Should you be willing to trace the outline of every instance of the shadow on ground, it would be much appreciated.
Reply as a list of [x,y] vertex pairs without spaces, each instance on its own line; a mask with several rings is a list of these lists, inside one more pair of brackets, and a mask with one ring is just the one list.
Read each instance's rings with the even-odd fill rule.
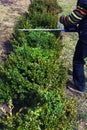
[[10,5],[14,3],[10,0],[0,0],[0,2],[4,5]]

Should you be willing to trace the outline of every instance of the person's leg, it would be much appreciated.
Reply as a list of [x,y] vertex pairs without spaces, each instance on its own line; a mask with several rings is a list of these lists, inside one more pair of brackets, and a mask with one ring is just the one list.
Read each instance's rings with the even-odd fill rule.
[[84,69],[84,65],[85,61],[84,63],[84,58],[87,57],[87,43],[85,41],[79,40],[76,47],[73,59],[73,75],[74,87],[78,90],[82,92],[84,92],[85,88],[85,82]]

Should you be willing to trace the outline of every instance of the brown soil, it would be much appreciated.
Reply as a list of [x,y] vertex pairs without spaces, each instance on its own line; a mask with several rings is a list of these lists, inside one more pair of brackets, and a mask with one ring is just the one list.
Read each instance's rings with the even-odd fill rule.
[[12,49],[12,47],[9,41],[12,36],[13,28],[19,16],[26,12],[27,12],[29,4],[30,4],[30,0],[0,0],[0,64],[2,63],[3,59]]

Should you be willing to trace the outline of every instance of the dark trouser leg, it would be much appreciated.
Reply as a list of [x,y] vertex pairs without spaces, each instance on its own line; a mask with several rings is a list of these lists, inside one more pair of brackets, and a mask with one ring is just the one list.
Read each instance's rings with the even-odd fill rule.
[[74,84],[76,89],[83,92],[85,89],[85,82],[84,69],[84,65],[85,61],[84,63],[84,58],[87,57],[87,43],[80,40],[79,40],[76,47],[74,56],[73,61],[73,76]]

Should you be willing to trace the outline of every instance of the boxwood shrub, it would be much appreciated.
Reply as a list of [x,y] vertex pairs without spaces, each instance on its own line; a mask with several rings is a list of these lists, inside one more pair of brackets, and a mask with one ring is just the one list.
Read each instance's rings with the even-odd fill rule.
[[[0,119],[1,130],[38,130],[73,130],[73,126],[75,122],[76,116],[75,108],[75,104],[74,100],[68,100],[65,94],[64,88],[66,83],[67,72],[67,68],[63,65],[63,61],[60,60],[60,56],[62,51],[62,43],[60,37],[61,37],[60,32],[55,33],[53,32],[24,32],[17,30],[20,28],[57,28],[58,24],[58,20],[56,12],[59,7],[56,0],[34,0],[29,7],[29,14],[22,16],[14,28],[13,39],[11,42],[13,46],[13,51],[8,56],[4,64],[5,65],[0,66],[0,103],[8,104],[9,108],[9,113],[3,110],[5,116]],[[11,104],[8,102],[11,101]]]
[[32,23],[33,27],[42,26],[40,27],[49,28],[57,28],[58,26],[58,10],[61,10],[60,6],[58,4],[57,0],[53,0],[55,1],[51,0],[52,1],[45,0],[35,0],[31,5],[30,3],[29,10],[29,14],[30,22]]
[[[54,92],[53,90],[49,90],[49,91],[45,89],[38,89],[39,96],[42,100],[40,103],[40,101],[38,102],[36,107],[33,108],[35,109],[31,109],[31,107],[27,107],[23,108],[23,107],[17,112],[15,116],[10,116],[8,115],[2,118],[2,125],[1,129],[4,130],[37,130],[70,130],[74,130],[74,127],[72,127],[76,124],[74,124],[75,118],[75,114],[76,114],[74,110],[75,106],[74,107],[75,103],[74,101],[70,101],[66,99],[63,92],[59,90],[54,89]],[[32,101],[34,100],[33,98]],[[42,103],[43,100],[43,105]]]
[[[52,51],[43,50],[38,47],[39,48],[31,48],[27,46],[27,47],[24,46],[17,49],[9,55],[4,65],[4,67],[1,72],[3,76],[7,78],[4,79],[4,83],[6,84],[6,88],[4,85],[4,88],[1,82],[0,87],[2,91],[1,90],[0,96],[4,98],[5,100],[9,99],[10,94],[12,99],[18,98],[17,97],[21,99],[21,94],[25,99],[26,95],[25,93],[28,93],[30,89],[34,87],[35,86],[48,89],[60,88],[61,87],[66,84],[62,84],[65,83],[66,71],[62,71],[66,68],[64,67],[63,67],[58,58],[56,54],[55,56],[55,51],[51,50]],[[4,92],[6,93],[5,89],[8,88],[8,91],[7,96],[4,97]],[[62,76],[62,78],[60,77]],[[62,72],[62,75],[61,74]]]
[[[51,28],[57,29],[58,27],[58,13],[56,13],[56,10],[61,9],[56,0],[54,2],[53,0],[48,2],[46,2],[43,0],[36,0],[31,3],[33,4],[30,4],[29,9],[29,13],[23,16],[21,16],[21,17],[18,21],[15,27],[14,26],[14,30],[13,37],[14,35],[14,40],[12,40],[13,47],[16,48],[17,46],[21,46],[22,45],[26,42],[27,45],[27,43],[32,44],[29,42],[36,42],[35,37],[36,39],[36,35],[37,35],[38,41],[42,43],[40,44],[43,44],[43,40],[42,37],[44,37],[44,36],[40,37],[42,36],[40,35],[45,35],[45,38],[46,38],[46,33],[34,32],[25,32],[17,30],[19,29],[23,29],[23,28],[27,29],[36,28],[43,28],[41,29],[45,28],[46,30],[46,28],[53,29]],[[47,41],[49,38],[51,42],[51,39],[54,44],[54,41],[52,40],[52,36],[51,33],[55,35],[57,39],[61,37],[60,33],[58,30],[57,32],[53,32],[49,33],[49,37],[47,36],[48,37]],[[49,6],[49,8],[52,8],[49,11],[47,10]],[[33,41],[30,40],[32,39]],[[45,46],[45,43],[44,44]]]
[[[29,5],[29,9],[28,9],[30,13],[38,12],[36,13],[40,12],[38,13],[43,13],[47,12],[54,13],[54,15],[55,15],[60,12],[62,11],[62,9],[59,5],[57,1],[57,0],[52,1],[54,0],[35,0],[32,2],[33,3]],[[39,7],[39,5],[40,5],[40,6]]]
[[12,40],[13,47],[16,48],[24,46],[28,46],[32,48],[36,48],[38,47],[44,50],[51,51],[49,50],[54,50],[58,57],[61,53],[62,47],[63,47],[62,42],[62,41],[57,38],[56,38],[55,34],[47,32],[20,32],[19,34],[19,32],[15,34],[16,38]]
[[[29,23],[29,20],[26,27],[27,18],[25,18],[25,19],[21,17],[21,18],[16,25],[14,29],[14,34],[13,32],[14,40],[13,38],[11,42],[13,46],[13,48],[21,47],[19,46],[21,46],[25,44],[25,43],[29,46],[33,47],[37,47],[37,45],[42,46],[43,49],[49,48],[48,49],[53,47],[54,49],[55,44],[57,49],[61,47],[62,46],[62,42],[60,42],[61,40],[61,36],[60,32],[50,32],[52,33],[46,32],[44,32],[40,31],[42,32],[27,31],[23,32],[25,31],[17,30],[20,29],[27,28],[32,29],[32,27],[33,25]],[[37,27],[37,29],[44,29],[41,27]],[[25,20],[25,22],[22,21]],[[59,44],[57,43],[58,41],[59,43]]]

